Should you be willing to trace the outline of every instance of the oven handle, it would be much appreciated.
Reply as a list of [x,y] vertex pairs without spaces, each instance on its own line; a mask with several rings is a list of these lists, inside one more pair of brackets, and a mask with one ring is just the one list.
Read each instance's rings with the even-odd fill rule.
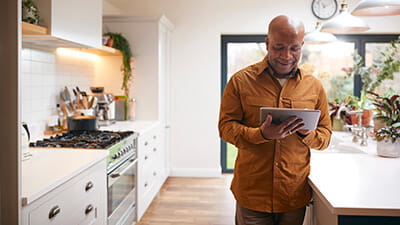
[[113,171],[109,176],[109,185],[110,187],[112,183],[115,183],[110,181],[118,178],[119,177],[123,174],[133,166],[137,165],[134,162],[138,159],[136,159],[133,157],[129,159],[126,162],[122,163],[122,165],[118,168]]

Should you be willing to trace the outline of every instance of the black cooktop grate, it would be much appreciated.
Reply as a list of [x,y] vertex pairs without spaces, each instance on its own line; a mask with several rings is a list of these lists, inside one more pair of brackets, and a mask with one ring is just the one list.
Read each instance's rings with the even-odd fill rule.
[[40,140],[30,143],[30,147],[41,147],[64,148],[76,148],[99,149],[106,149],[117,143],[121,140],[133,134],[133,131],[124,131],[120,132],[110,131],[70,131],[68,132]]

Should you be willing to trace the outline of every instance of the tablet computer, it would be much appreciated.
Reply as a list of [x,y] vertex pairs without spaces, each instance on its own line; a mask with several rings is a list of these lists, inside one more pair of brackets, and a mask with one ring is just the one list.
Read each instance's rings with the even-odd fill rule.
[[267,114],[271,114],[272,118],[274,124],[279,124],[285,121],[291,117],[292,116],[296,116],[299,118],[303,119],[304,123],[304,127],[301,129],[314,130],[317,128],[317,127],[320,115],[320,110],[299,109],[285,108],[264,107],[260,107],[260,124],[264,121]]

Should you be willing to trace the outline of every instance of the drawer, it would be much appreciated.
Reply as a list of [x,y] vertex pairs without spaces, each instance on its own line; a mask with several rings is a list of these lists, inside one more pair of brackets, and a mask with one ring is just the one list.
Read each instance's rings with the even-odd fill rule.
[[157,128],[155,129],[153,129],[139,136],[138,141],[138,145],[139,151],[144,151],[152,149],[152,147],[157,146],[160,141],[160,131],[157,126]]
[[[83,174],[79,175],[72,180],[64,184],[64,188],[56,194],[50,193],[42,197],[35,208],[32,209],[29,213],[29,224],[34,225],[38,224],[42,225],[55,224],[59,225],[84,224],[91,224],[81,221],[91,221],[96,219],[97,211],[102,215],[106,212],[102,209],[106,206],[100,206],[106,203],[106,183],[105,164],[99,164],[87,170]],[[88,210],[88,205],[92,205],[92,210],[90,211],[91,206]],[[91,212],[86,213],[86,209]]]

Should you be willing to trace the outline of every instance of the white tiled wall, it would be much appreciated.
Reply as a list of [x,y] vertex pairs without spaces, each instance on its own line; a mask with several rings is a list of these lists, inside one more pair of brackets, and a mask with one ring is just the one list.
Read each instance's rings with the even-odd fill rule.
[[80,58],[69,56],[59,55],[54,51],[34,49],[32,48],[23,48],[22,53],[21,72],[21,103],[22,121],[27,122],[30,127],[34,137],[43,132],[47,120],[53,115],[57,115],[56,108],[56,104],[60,102],[60,93],[66,85],[73,96],[72,88],[79,86],[81,90],[89,92],[89,87],[94,85],[95,75],[95,66],[96,62],[92,59]]

